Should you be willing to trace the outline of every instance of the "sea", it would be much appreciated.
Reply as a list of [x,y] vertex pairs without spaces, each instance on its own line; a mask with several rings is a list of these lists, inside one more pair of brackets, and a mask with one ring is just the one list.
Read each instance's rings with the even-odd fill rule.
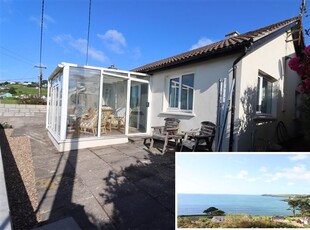
[[224,211],[227,214],[245,214],[263,216],[283,216],[292,215],[291,211],[286,209],[290,208],[285,200],[284,202],[285,197],[277,197],[258,195],[239,195],[205,194],[177,194],[177,215],[192,215],[203,214],[203,211],[212,206]]

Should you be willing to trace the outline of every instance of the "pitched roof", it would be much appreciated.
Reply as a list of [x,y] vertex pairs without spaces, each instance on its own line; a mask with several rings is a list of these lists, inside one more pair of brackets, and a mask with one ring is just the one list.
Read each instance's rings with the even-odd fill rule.
[[300,22],[300,17],[295,17],[265,27],[232,37],[189,51],[154,62],[145,65],[134,69],[131,71],[137,72],[141,72],[150,73],[159,70],[178,65],[202,59],[205,60],[219,56],[224,54],[228,54],[239,51],[245,47],[279,30],[295,22]]

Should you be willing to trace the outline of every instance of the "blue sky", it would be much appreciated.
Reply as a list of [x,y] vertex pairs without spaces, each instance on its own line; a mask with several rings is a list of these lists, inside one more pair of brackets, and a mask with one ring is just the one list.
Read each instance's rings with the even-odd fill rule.
[[[190,50],[195,47],[224,39],[224,35],[235,30],[242,33],[268,25],[298,15],[301,0],[148,0],[92,0],[90,39],[88,65],[107,67],[113,64],[120,69],[129,70],[139,66]],[[0,0],[0,80],[37,81],[38,71],[33,66],[39,64],[41,0]],[[43,79],[47,79],[58,63],[65,62],[80,64],[86,64],[85,52],[87,33],[89,0],[45,0],[42,64],[48,68],[43,71]],[[310,27],[309,19],[305,17],[304,28]]]
[[176,189],[177,193],[221,194],[309,194],[310,180],[310,155],[304,154],[220,154],[183,154],[178,153],[176,163]]

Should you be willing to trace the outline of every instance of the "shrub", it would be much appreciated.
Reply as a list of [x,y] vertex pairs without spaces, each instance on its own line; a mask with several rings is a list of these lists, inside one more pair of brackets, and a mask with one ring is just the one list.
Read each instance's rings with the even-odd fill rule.
[[19,99],[19,104],[29,104],[42,105],[46,105],[46,100],[45,100],[42,98],[40,98],[36,96],[30,96],[26,98],[23,98]]
[[12,94],[16,94],[17,93],[14,87],[10,87],[8,91],[8,93]]
[[4,129],[13,128],[12,125],[7,122],[0,122],[0,128]]
[[203,211],[203,213],[204,213],[210,216],[221,216],[225,215],[225,212],[221,210],[217,209],[219,208],[213,207],[209,207],[209,208]]

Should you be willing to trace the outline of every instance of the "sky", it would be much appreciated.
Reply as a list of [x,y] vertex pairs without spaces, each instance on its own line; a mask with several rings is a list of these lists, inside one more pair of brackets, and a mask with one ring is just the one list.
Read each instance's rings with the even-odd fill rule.
[[[225,35],[233,31],[241,33],[260,28],[299,15],[301,0],[91,0],[91,7],[88,65],[103,67],[114,65],[119,69],[128,70],[174,55],[188,51],[194,48],[224,39]],[[42,0],[0,0],[0,81],[37,81],[39,69],[33,67],[40,64],[40,26],[42,7]],[[47,79],[59,63],[64,62],[86,65],[86,50],[88,27],[89,0],[44,0],[44,21],[42,51],[42,65],[47,67],[43,72],[43,79]],[[310,18],[305,18],[303,23],[305,29],[310,28]],[[306,35],[306,44],[310,40]]]
[[210,194],[251,194],[255,195],[270,194],[309,194],[310,182],[310,155],[304,154],[233,154],[229,153],[223,154],[218,153],[210,154],[187,153],[187,154],[178,153],[176,160],[176,193],[183,193]]

